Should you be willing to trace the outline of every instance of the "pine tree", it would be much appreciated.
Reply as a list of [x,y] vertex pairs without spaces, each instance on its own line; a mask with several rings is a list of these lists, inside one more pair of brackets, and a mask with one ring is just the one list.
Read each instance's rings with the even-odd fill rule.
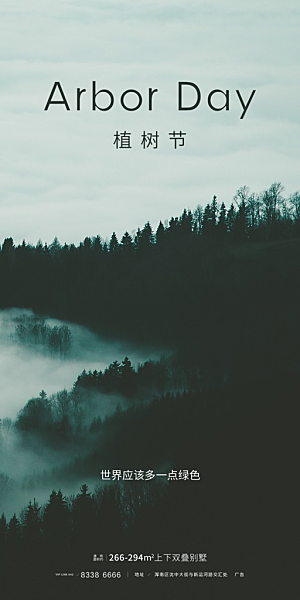
[[50,498],[44,512],[42,520],[42,528],[45,535],[45,541],[46,547],[52,557],[56,555],[63,556],[66,551],[68,543],[70,531],[70,518],[68,506],[65,498],[62,494],[61,489],[57,492],[53,490],[50,496]]
[[220,208],[219,217],[219,218],[217,226],[217,233],[219,238],[223,238],[225,237],[227,233],[226,216],[226,210],[224,202],[223,201]]
[[125,232],[125,233],[122,238],[121,243],[121,249],[124,255],[128,256],[132,256],[131,255],[133,251],[133,242],[132,238],[128,232]]
[[95,522],[96,518],[94,502],[90,492],[88,492],[88,484],[83,484],[80,489],[80,493],[76,496],[72,512],[74,537],[74,540],[77,551],[80,554],[88,548],[90,548],[95,536]]
[[161,220],[157,228],[155,236],[156,244],[159,249],[161,249],[163,246],[166,238],[165,233],[165,229]]
[[209,204],[207,204],[204,210],[202,222],[202,226],[201,233],[204,236],[210,235],[212,226],[212,221],[211,208]]
[[0,518],[0,556],[2,556],[3,551],[4,551],[7,533],[7,524],[6,519],[4,514],[3,512]]
[[120,368],[121,374],[121,392],[126,396],[131,396],[135,393],[136,389],[136,374],[128,357],[125,357]]
[[227,229],[230,234],[232,234],[236,217],[236,211],[233,203],[232,203],[227,213],[226,222]]
[[30,547],[35,547],[37,546],[41,536],[40,510],[34,498],[33,505],[31,500],[28,505],[25,513],[24,522],[22,530],[25,542]]
[[112,253],[116,253],[119,247],[119,245],[117,237],[115,232],[113,232],[113,233],[110,240],[109,245],[109,252]]
[[218,207],[217,198],[214,194],[210,207],[210,211],[211,219],[212,230],[214,230],[215,227],[217,222],[218,214]]
[[142,230],[140,234],[139,241],[139,251],[146,252],[150,249],[154,242],[154,237],[153,233],[152,228],[149,222],[147,222]]
[[21,529],[20,523],[16,516],[15,512],[12,518],[11,518],[7,527],[7,547],[9,555],[12,556],[16,554],[16,553],[20,551],[20,547]]

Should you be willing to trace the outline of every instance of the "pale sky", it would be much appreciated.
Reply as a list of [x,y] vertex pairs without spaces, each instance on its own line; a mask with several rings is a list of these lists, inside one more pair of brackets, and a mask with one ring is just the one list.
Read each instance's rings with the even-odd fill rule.
[[[130,233],[149,221],[156,229],[158,222],[180,214],[185,207],[193,209],[199,204],[205,205],[215,195],[228,206],[237,188],[245,184],[258,193],[275,181],[282,181],[286,196],[299,189],[300,129],[299,37],[300,9],[298,0],[266,0],[243,3],[233,0],[175,2],[170,0],[71,1],[65,0],[2,0],[0,10],[0,128],[1,177],[0,198],[0,242],[11,235],[18,244],[24,238],[31,243],[41,240],[50,243],[56,235],[62,243],[78,243],[86,237],[100,234],[103,239],[110,237],[113,230],[120,238],[127,229]],[[201,89],[202,99],[199,107],[192,111],[177,111],[177,87],[179,81],[191,81]],[[99,89],[106,88],[113,93],[116,102],[110,111],[91,111],[93,79]],[[212,111],[207,104],[207,96],[214,89],[229,90],[229,111]],[[55,80],[60,81],[71,108],[69,112],[61,105],[52,105],[46,113],[44,108]],[[143,104],[139,110],[130,112],[120,107],[120,96],[126,89],[136,89],[142,94]],[[116,130],[131,132],[131,149],[116,149],[113,143]],[[159,148],[141,148],[141,134],[145,131],[159,134]],[[240,119],[242,110],[236,93],[238,89],[246,100],[254,88],[256,92],[244,118]],[[175,150],[168,134],[174,130],[185,132],[185,146]],[[153,109],[150,113],[146,104],[149,87],[159,88],[153,99]],[[82,96],[82,110],[76,111],[76,87],[88,89]],[[193,96],[186,94],[185,101],[192,101]],[[222,106],[221,96],[215,102]]]

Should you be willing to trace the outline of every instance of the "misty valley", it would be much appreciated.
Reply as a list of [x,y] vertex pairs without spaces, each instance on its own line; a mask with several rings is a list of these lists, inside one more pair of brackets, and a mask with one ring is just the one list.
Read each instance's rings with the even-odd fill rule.
[[[51,485],[63,485],[68,481],[66,470],[70,471],[68,490],[75,489],[75,481],[82,482],[70,464],[74,459],[78,466],[78,459],[91,451],[95,442],[95,432],[100,432],[102,424],[115,413],[132,406],[137,399],[138,389],[145,401],[150,400],[152,392],[161,392],[161,374],[157,374],[151,390],[146,387],[156,367],[153,357],[158,358],[158,352],[149,348],[140,348],[129,343],[129,349],[137,365],[135,369],[127,357],[120,361],[125,349],[125,342],[105,341],[83,327],[43,318],[27,310],[9,309],[0,313],[1,347],[1,388],[0,453],[0,510],[9,515],[21,510],[32,490],[39,490],[39,498],[45,500]],[[99,482],[99,469],[95,468],[91,472],[82,470],[82,477],[86,477],[93,485]],[[21,373],[23,377],[12,377],[12,368],[15,373]],[[119,357],[108,366],[107,360]],[[57,390],[60,383],[66,387]],[[25,405],[26,392],[29,397]],[[146,355],[150,359],[145,362]],[[163,357],[162,364],[167,361]]]
[[[0,418],[0,575],[8,586],[16,559],[20,562],[23,581],[38,569],[42,579],[53,577],[54,570],[91,568],[93,552],[207,552],[215,569],[243,570],[245,564],[257,574],[272,572],[277,544],[288,549],[282,561],[287,569],[293,549],[287,538],[292,525],[296,460],[298,394],[300,380],[299,319],[300,283],[300,192],[285,198],[282,184],[275,183],[258,195],[245,187],[238,189],[229,209],[214,196],[211,202],[158,225],[155,233],[149,222],[132,234],[125,232],[120,242],[114,232],[109,241],[88,237],[76,247],[58,242],[16,245],[11,237],[4,240],[0,254],[0,369],[1,385]],[[179,474],[171,479],[156,476],[151,480],[102,480],[101,471],[110,473],[114,470]],[[197,482],[181,475],[195,470],[202,475]],[[286,518],[277,519],[283,510]]]

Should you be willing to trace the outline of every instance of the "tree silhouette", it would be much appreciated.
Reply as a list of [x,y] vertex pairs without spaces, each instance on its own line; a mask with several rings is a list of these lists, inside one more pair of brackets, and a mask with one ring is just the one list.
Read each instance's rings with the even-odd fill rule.
[[62,494],[61,489],[57,492],[53,490],[50,497],[43,514],[42,523],[42,527],[45,537],[45,543],[50,559],[60,565],[63,559],[67,554],[69,547],[70,525],[70,518],[68,506],[66,499]]

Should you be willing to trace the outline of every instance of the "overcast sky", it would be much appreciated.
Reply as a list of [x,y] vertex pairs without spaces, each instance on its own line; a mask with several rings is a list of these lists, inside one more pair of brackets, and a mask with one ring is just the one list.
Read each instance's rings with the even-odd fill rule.
[[[32,243],[41,240],[50,243],[56,235],[61,242],[77,243],[85,237],[100,234],[105,240],[115,230],[120,238],[126,229],[131,232],[149,220],[155,229],[159,221],[180,214],[184,207],[195,208],[199,203],[205,205],[215,195],[228,206],[237,188],[245,184],[258,193],[275,181],[282,181],[287,195],[300,188],[299,177],[300,88],[299,79],[299,0],[256,0],[245,3],[235,0],[202,1],[140,0],[103,1],[99,0],[70,1],[66,0],[2,0],[0,11],[0,47],[1,55],[0,110],[1,125],[0,140],[1,166],[0,209],[0,242],[11,235],[18,244],[23,238]],[[192,81],[201,89],[202,99],[199,107],[193,111],[179,112],[177,108],[177,81]],[[97,82],[97,89],[110,89],[116,102],[110,111],[91,111],[93,79]],[[216,112],[208,108],[207,95],[215,88],[229,91],[231,110]],[[71,110],[67,111],[63,105],[52,105],[46,113],[44,108],[55,80],[61,82]],[[120,106],[120,95],[128,88],[142,93],[143,103],[139,110],[130,112]],[[159,149],[142,149],[141,136],[143,130],[159,134]],[[113,144],[114,132],[131,132],[131,149],[117,149]],[[242,109],[236,93],[237,88],[246,100],[254,88],[256,93],[244,118],[240,119]],[[175,150],[168,134],[174,130],[186,132],[185,145]],[[159,88],[153,99],[153,111],[148,111],[147,96],[149,87]],[[76,87],[88,90],[82,95],[82,110],[76,111]],[[193,102],[193,94],[186,94],[184,102]],[[222,105],[222,98],[215,98],[215,104]],[[128,104],[135,99],[128,96]]]

